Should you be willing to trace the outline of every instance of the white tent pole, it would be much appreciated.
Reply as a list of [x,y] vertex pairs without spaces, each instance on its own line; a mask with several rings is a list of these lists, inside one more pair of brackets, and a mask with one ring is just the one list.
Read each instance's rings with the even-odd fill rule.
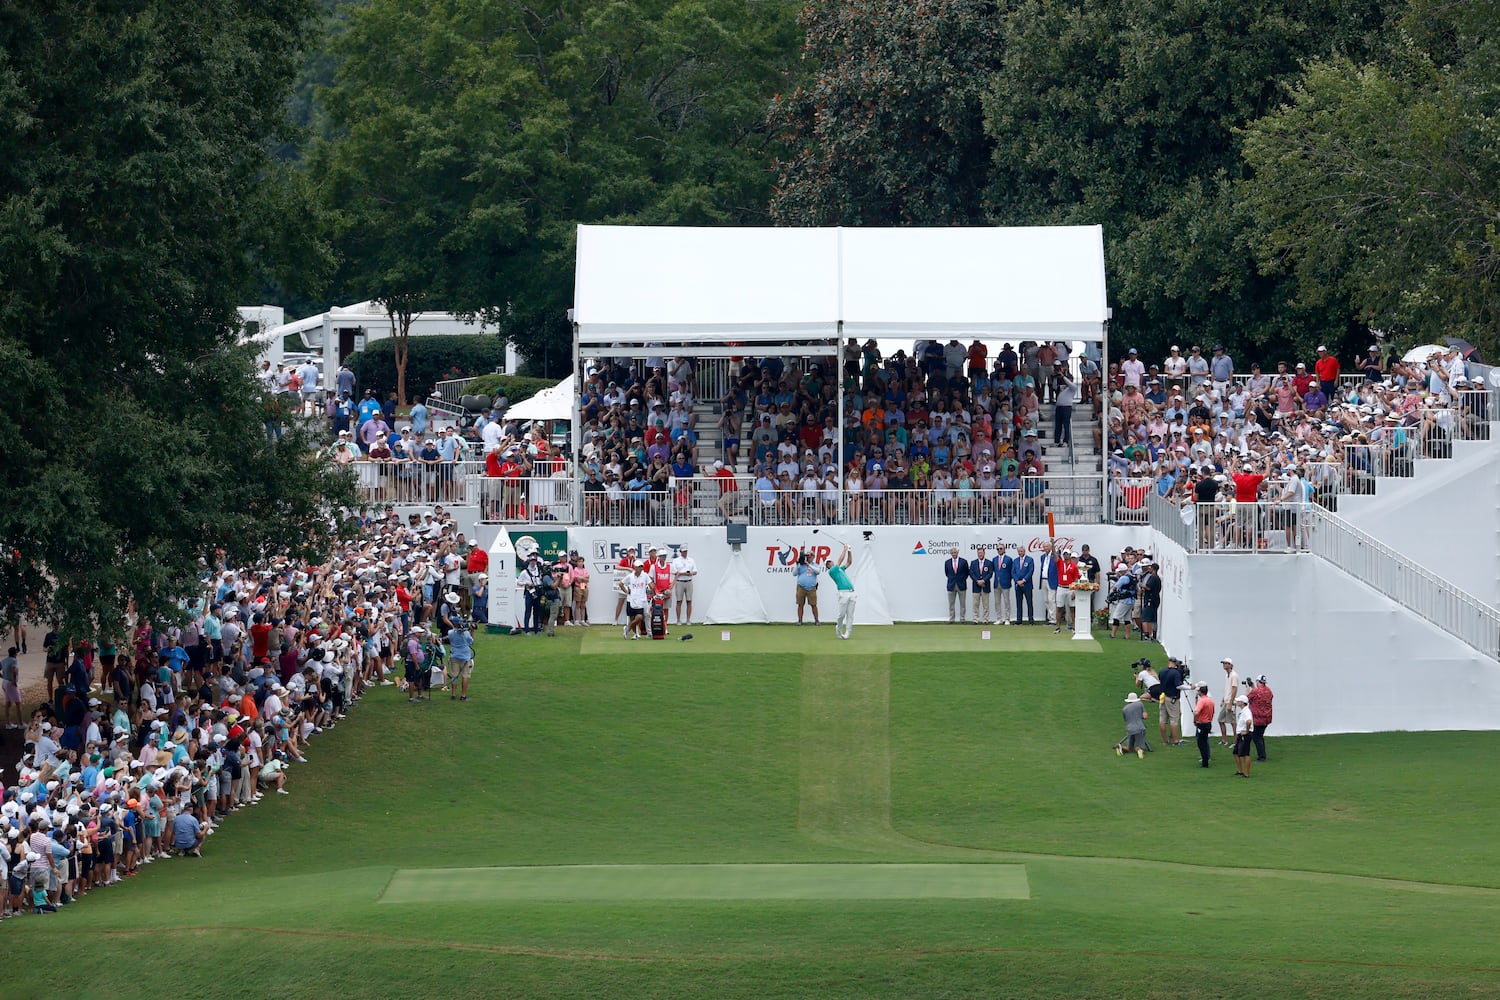
[[834,351],[834,377],[837,401],[835,452],[835,473],[838,492],[838,510],[837,521],[841,524],[846,523],[846,514],[843,469],[846,463],[843,441],[845,416],[845,394],[842,383],[842,360],[845,347],[843,342],[842,321],[839,321]]
[[1109,321],[1107,318],[1102,326],[1100,367],[1101,373],[1100,393],[1103,393],[1101,415],[1102,428],[1100,465],[1102,497],[1102,510],[1107,516],[1109,511],[1109,493],[1110,485],[1108,480],[1109,458],[1111,453],[1110,430],[1108,417],[1110,408],[1109,359]]
[[571,440],[572,444],[573,488],[574,524],[583,524],[584,507],[581,450],[582,431],[581,424],[581,392],[585,381],[581,368],[578,323],[572,323],[572,371],[574,379],[574,390],[571,394],[572,420]]

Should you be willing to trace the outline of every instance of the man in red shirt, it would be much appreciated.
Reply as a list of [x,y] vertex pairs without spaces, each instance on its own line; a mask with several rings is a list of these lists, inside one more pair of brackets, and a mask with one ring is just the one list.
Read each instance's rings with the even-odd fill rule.
[[1337,384],[1341,368],[1337,358],[1330,354],[1326,345],[1320,345],[1317,349],[1318,357],[1315,363],[1315,370],[1324,392],[1331,400],[1336,397]]
[[1053,634],[1060,634],[1064,625],[1068,625],[1071,631],[1073,626],[1068,623],[1068,610],[1073,604],[1074,595],[1070,587],[1080,579],[1080,571],[1075,552],[1067,551],[1063,555],[1058,567],[1058,579],[1055,600],[1057,612],[1057,619]]
[[269,637],[272,627],[266,620],[265,614],[257,613],[249,630],[251,641],[251,663],[258,663],[268,657]]
[[1193,715],[1196,732],[1196,741],[1201,757],[1201,767],[1208,768],[1210,759],[1209,737],[1215,713],[1215,705],[1213,699],[1209,696],[1207,684],[1200,684],[1197,689],[1198,693]]
[[1256,549],[1257,509],[1254,505],[1259,500],[1259,488],[1271,470],[1271,459],[1266,457],[1259,471],[1252,471],[1243,461],[1236,461],[1232,473],[1232,478],[1237,506],[1234,544],[1242,548]]
[[1304,397],[1311,387],[1314,378],[1308,374],[1305,363],[1298,362],[1292,381],[1293,389],[1298,397]]

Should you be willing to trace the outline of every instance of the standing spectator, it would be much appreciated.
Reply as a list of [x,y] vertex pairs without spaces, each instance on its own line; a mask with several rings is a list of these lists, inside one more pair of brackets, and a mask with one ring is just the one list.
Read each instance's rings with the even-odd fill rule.
[[1239,678],[1231,658],[1227,657],[1220,661],[1225,674],[1224,698],[1219,706],[1218,721],[1220,732],[1219,746],[1229,746],[1228,736],[1234,728],[1236,705],[1236,700],[1239,696]]
[[1037,566],[1037,585],[1041,592],[1041,601],[1044,621],[1053,621],[1056,608],[1056,589],[1058,585],[1058,558],[1053,546],[1049,545],[1043,551]]
[[993,600],[994,604],[992,621],[1002,624],[1009,624],[1018,617],[1012,600],[1014,579],[1015,561],[1006,547],[1002,545],[993,561],[995,569],[993,579]]
[[1183,743],[1180,735],[1181,703],[1182,690],[1185,686],[1183,673],[1178,658],[1171,657],[1159,677],[1161,689],[1160,697],[1159,730],[1163,743],[1168,746],[1177,746]]
[[819,569],[806,552],[801,552],[799,556],[795,576],[795,599],[798,625],[803,624],[805,608],[810,605],[815,625],[820,624],[817,602],[818,577]]
[[526,564],[518,578],[518,586],[522,589],[524,605],[522,626],[522,631],[537,634],[541,632],[542,603],[543,593],[543,573],[538,554],[534,552],[528,556]]
[[[969,580],[969,566],[968,561],[960,557],[958,547],[950,549],[950,559],[944,562],[945,581],[948,603],[948,623],[962,622],[966,618],[967,606],[967,591]],[[957,610],[957,617],[955,620],[955,606]]]
[[1207,359],[1202,356],[1201,349],[1198,345],[1191,345],[1188,361],[1189,385],[1188,396],[1194,396],[1203,391],[1204,385],[1210,375],[1211,367]]
[[1054,444],[1072,444],[1071,431],[1072,409],[1078,398],[1078,388],[1071,380],[1065,368],[1059,364],[1055,370],[1054,381],[1056,387],[1054,417]]
[[1025,608],[1026,624],[1035,624],[1033,596],[1035,562],[1027,551],[1017,547],[1018,556],[1012,560],[1012,576],[1014,588],[1015,610],[1015,625],[1022,624],[1022,608]]
[[1249,687],[1248,696],[1253,725],[1252,736],[1256,752],[1256,760],[1264,762],[1267,758],[1264,740],[1264,735],[1272,720],[1272,706],[1274,694],[1268,683],[1266,675],[1262,674],[1252,681],[1247,679]]
[[336,385],[338,395],[342,398],[351,397],[356,386],[356,380],[354,374],[347,364],[341,363],[336,374]]
[[1235,738],[1232,752],[1236,759],[1236,775],[1250,778],[1250,753],[1251,733],[1253,726],[1253,717],[1248,704],[1248,697],[1242,694],[1237,697],[1234,704],[1235,714]]
[[1219,390],[1221,396],[1227,395],[1234,368],[1232,357],[1228,355],[1222,344],[1218,344],[1213,348],[1214,354],[1209,363],[1211,376],[1215,389]]
[[1317,377],[1326,396],[1332,398],[1336,396],[1338,380],[1341,368],[1339,361],[1328,350],[1327,345],[1319,345],[1317,349],[1318,356],[1314,366]]
[[1163,361],[1163,372],[1167,379],[1168,388],[1174,392],[1182,392],[1186,386],[1186,376],[1188,368],[1187,359],[1181,356],[1179,345],[1171,345],[1169,356]]
[[1142,386],[1145,373],[1145,365],[1139,360],[1137,348],[1130,348],[1126,359],[1121,365],[1120,369],[1124,386],[1134,385],[1138,388]]
[[[18,648],[13,646],[8,648],[6,656],[0,660],[0,689],[3,693],[5,728],[12,729],[23,728],[22,703],[19,685],[19,662],[17,658]],[[9,722],[13,708],[15,719],[14,723]]]
[[1159,573],[1159,564],[1151,562],[1146,564],[1145,572],[1141,578],[1138,588],[1140,607],[1141,641],[1154,641],[1161,600],[1162,583]]
[[688,553],[688,545],[681,545],[671,564],[675,603],[675,619],[678,624],[691,624],[694,592],[693,584],[697,573],[696,563]]
[[1057,575],[1055,592],[1056,620],[1054,634],[1059,634],[1065,625],[1071,631],[1074,627],[1069,622],[1069,609],[1073,607],[1075,594],[1070,587],[1080,579],[1080,571],[1076,555],[1070,551],[1065,551],[1057,565]]
[[995,572],[994,561],[986,557],[984,546],[978,546],[975,557],[969,561],[969,573],[974,597],[973,604],[974,624],[988,624],[993,620],[991,616],[991,595]]
[[1215,711],[1215,705],[1208,693],[1208,684],[1200,684],[1197,689],[1197,698],[1194,709],[1194,718],[1197,744],[1201,760],[1200,766],[1207,769],[1210,765],[1210,737]]

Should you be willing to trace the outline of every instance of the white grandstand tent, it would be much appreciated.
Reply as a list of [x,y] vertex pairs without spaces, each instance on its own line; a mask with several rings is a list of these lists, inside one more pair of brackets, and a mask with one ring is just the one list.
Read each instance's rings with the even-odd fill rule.
[[725,345],[779,344],[787,355],[823,354],[847,337],[906,336],[1104,341],[1108,319],[1101,227],[898,229],[839,228],[777,229],[579,226],[573,319],[581,357],[637,356],[652,346],[690,348],[702,357],[746,352]]
[[[685,354],[701,358],[778,355],[784,357],[835,356],[849,338],[1061,340],[1105,343],[1108,325],[1102,227],[856,228],[717,228],[584,226],[577,229],[574,321],[574,372],[588,358]],[[838,394],[838,426],[843,426],[843,393]]]
[[542,390],[533,396],[509,407],[506,413],[508,418],[522,420],[571,420],[574,414],[574,397],[577,392],[575,376],[571,375],[559,383]]

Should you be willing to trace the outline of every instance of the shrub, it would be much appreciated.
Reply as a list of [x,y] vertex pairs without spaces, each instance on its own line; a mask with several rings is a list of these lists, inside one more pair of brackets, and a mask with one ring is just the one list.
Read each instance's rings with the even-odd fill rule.
[[[491,372],[505,362],[505,341],[495,333],[466,335],[414,336],[409,339],[410,348],[406,374],[406,391],[409,399],[428,394],[436,382],[446,379]],[[373,389],[381,399],[396,389],[396,374],[394,360],[394,341],[388,338],[373,342],[363,351],[350,356],[349,363],[361,389]]]
[[529,398],[541,390],[556,384],[556,380],[508,375],[491,374],[480,376],[469,382],[464,389],[464,394],[494,396],[503,387],[512,405]]

